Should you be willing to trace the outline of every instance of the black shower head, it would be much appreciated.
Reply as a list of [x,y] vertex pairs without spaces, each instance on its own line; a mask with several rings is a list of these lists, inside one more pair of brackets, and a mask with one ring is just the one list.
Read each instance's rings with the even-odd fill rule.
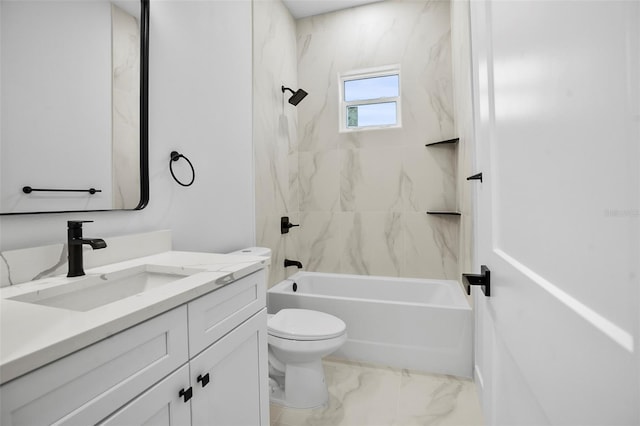
[[288,101],[291,104],[295,106],[306,97],[308,93],[302,89],[296,90],[298,91],[293,91],[292,89],[282,86],[282,88],[281,89],[283,93],[287,90],[291,92],[292,94]]

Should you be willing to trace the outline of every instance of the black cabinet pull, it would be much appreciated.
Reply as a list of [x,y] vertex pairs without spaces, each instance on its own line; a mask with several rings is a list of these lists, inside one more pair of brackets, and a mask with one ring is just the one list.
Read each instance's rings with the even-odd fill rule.
[[490,297],[490,271],[486,265],[481,265],[481,274],[462,274],[464,283],[468,295],[471,291],[470,286],[473,285],[480,285],[485,296]]
[[188,387],[190,388],[180,390],[179,395],[181,397],[183,397],[185,403],[189,401],[192,397],[193,396],[193,392],[192,387]]
[[197,380],[197,382],[201,382],[201,386],[204,388],[209,382],[210,380],[209,373],[208,373],[203,376],[204,375],[198,375]]

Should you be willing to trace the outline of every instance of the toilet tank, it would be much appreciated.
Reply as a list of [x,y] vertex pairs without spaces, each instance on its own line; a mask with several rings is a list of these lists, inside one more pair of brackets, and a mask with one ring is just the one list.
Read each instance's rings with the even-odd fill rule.
[[271,257],[271,249],[266,247],[250,247],[242,249],[232,252],[227,254],[236,255],[246,255]]
[[[243,255],[258,256],[271,257],[271,249],[266,247],[250,247],[242,249],[232,252],[227,254],[234,255]],[[267,280],[267,284],[269,284],[270,271],[270,267],[266,265],[265,269]]]

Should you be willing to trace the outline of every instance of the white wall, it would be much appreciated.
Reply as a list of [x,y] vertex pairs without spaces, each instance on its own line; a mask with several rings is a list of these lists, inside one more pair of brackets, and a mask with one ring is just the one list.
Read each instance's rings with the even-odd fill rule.
[[[0,217],[0,250],[4,250],[62,242],[66,240],[66,221],[72,219],[91,219],[96,223],[86,225],[85,235],[97,237],[119,235],[165,228],[173,229],[174,249],[222,252],[255,244],[255,228],[251,109],[251,3],[247,0],[223,1],[151,1],[150,52],[150,203],[141,211],[5,216]],[[185,189],[173,181],[168,170],[169,152],[175,149],[189,157],[196,169],[196,180],[193,186]],[[176,164],[176,173],[182,172],[180,165]]]

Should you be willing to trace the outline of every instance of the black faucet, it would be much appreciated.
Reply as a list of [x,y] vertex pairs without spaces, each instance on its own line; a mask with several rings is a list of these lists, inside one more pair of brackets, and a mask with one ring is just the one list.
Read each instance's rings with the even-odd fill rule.
[[284,266],[285,268],[291,266],[298,266],[296,267],[300,269],[303,267],[301,262],[287,259],[285,259],[284,262]]
[[92,221],[68,221],[68,273],[67,277],[74,277],[86,275],[83,269],[83,250],[82,246],[86,244],[90,245],[93,249],[100,249],[108,247],[103,239],[91,238],[83,238],[82,233],[82,223],[94,222]]

